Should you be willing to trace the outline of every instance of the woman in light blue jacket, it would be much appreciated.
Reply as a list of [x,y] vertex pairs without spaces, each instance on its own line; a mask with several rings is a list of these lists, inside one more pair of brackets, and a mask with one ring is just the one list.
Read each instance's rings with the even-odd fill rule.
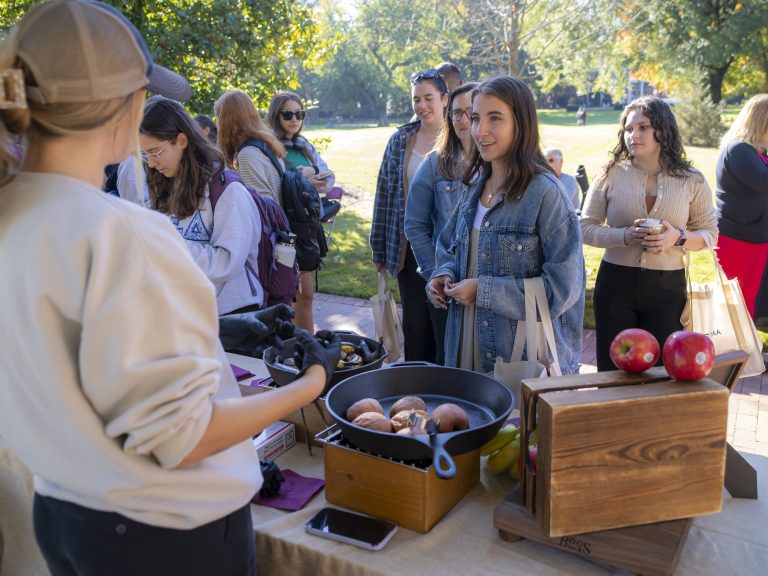
[[[471,91],[479,84],[472,82],[461,86],[450,94],[447,108],[449,121],[445,122],[439,136],[435,149],[419,167],[411,183],[405,209],[404,231],[413,251],[418,267],[418,273],[428,282],[435,266],[435,248],[438,237],[466,188],[462,180],[473,145],[470,132],[471,124]],[[444,365],[444,340],[448,314],[446,309],[428,306],[432,326],[436,351],[436,364]]]
[[585,292],[585,277],[579,220],[562,185],[548,166],[541,152],[535,105],[532,94],[524,82],[510,77],[499,77],[483,83],[472,93],[472,136],[476,147],[464,182],[473,184],[454,211],[438,240],[433,272],[428,287],[428,295],[435,306],[446,308],[450,302],[445,344],[446,364],[482,372],[492,371],[497,355],[509,361],[518,322],[525,319],[524,278],[542,277],[553,322],[556,346],[563,373],[577,373],[579,368]]

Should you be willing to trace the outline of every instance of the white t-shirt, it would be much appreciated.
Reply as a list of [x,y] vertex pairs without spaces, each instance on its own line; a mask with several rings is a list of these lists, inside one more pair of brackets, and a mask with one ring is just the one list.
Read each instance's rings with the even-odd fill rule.
[[213,398],[232,398],[240,395],[218,337],[218,322],[213,287],[195,264],[183,242],[166,217],[111,196],[82,181],[55,174],[22,173],[0,188],[0,337],[0,435],[34,473],[36,492],[101,511],[113,511],[151,525],[189,529],[222,517],[244,506],[259,488],[262,480],[258,459],[251,442],[246,441],[192,465],[174,469],[197,444],[209,424]]

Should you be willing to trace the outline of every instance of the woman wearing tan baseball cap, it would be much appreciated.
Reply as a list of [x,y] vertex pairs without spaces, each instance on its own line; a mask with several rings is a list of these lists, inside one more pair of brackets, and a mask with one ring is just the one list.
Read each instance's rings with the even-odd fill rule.
[[[270,423],[312,401],[321,392],[340,354],[338,338],[322,341],[302,332],[304,374],[292,385],[264,395],[241,398],[219,340],[214,288],[194,263],[183,241],[166,217],[100,192],[104,164],[119,162],[138,149],[138,130],[146,89],[180,100],[191,94],[186,80],[154,64],[139,33],[119,12],[100,3],[77,0],[57,0],[33,7],[0,46],[0,275],[0,367],[0,435],[35,474],[34,522],[37,541],[53,575],[186,574],[252,574],[255,551],[248,503],[263,482],[258,459],[250,438]],[[6,145],[19,133],[28,136],[29,147],[22,167]]]

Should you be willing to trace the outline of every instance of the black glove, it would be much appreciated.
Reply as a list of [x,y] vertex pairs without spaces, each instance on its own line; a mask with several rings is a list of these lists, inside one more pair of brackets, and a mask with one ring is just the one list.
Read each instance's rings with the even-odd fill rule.
[[326,385],[327,387],[341,357],[341,338],[334,332],[326,330],[317,331],[315,337],[303,330],[297,329],[294,334],[297,340],[294,349],[294,358],[296,366],[299,370],[299,376],[303,375],[311,365],[320,364],[326,371]]
[[293,336],[294,327],[290,320],[294,317],[293,310],[287,304],[280,304],[261,310],[247,313],[226,315],[219,318],[220,331],[219,335],[223,346],[226,351],[259,358],[265,349],[271,346],[282,347],[282,340]]

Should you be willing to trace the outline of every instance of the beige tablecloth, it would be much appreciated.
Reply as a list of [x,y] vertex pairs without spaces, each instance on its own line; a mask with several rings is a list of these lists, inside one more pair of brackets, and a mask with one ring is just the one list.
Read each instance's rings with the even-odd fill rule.
[[[513,543],[503,541],[493,526],[493,509],[514,486],[507,476],[496,477],[482,470],[480,482],[426,535],[400,528],[382,551],[373,552],[305,533],[304,525],[315,513],[328,504],[323,490],[301,511],[288,513],[261,506],[252,506],[259,574],[371,576],[375,575],[420,576],[463,574],[558,575],[627,574],[622,570],[596,563],[554,548],[526,540]],[[723,511],[717,514],[696,518],[681,555],[675,575],[760,576],[768,573],[768,458],[750,454],[743,454],[758,472],[759,500],[732,499],[724,490]],[[304,444],[298,444],[276,459],[279,466],[312,477],[323,478],[323,451],[315,448],[310,458]],[[259,375],[265,370],[262,361],[229,355],[232,362]]]

